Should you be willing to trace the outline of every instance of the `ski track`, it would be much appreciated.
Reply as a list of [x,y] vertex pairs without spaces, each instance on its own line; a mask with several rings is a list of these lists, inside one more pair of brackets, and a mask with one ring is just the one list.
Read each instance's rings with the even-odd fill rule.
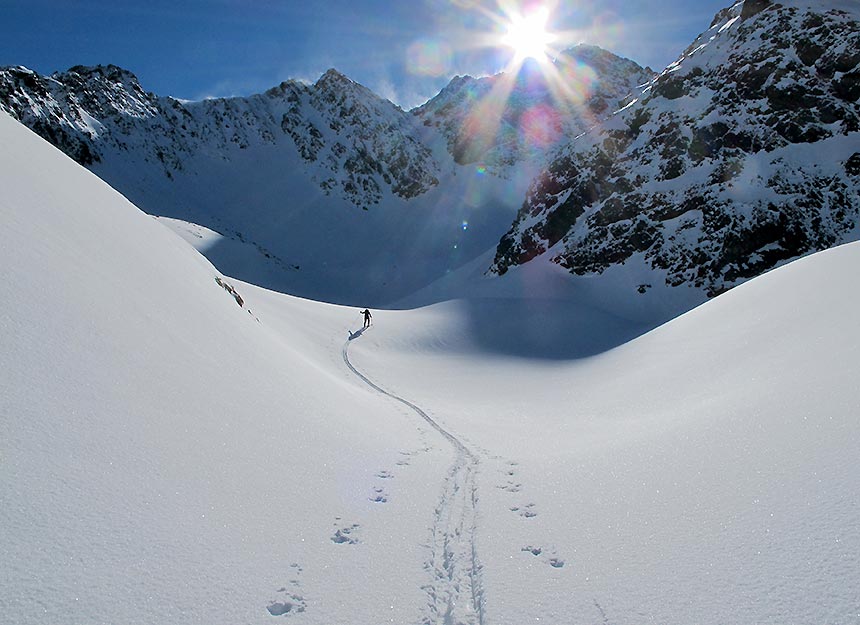
[[353,366],[348,357],[349,344],[364,331],[350,335],[342,350],[343,361],[351,372],[374,390],[408,407],[449,442],[455,451],[455,459],[444,480],[443,490],[434,512],[429,557],[424,567],[432,574],[432,581],[422,589],[428,593],[428,614],[421,620],[422,625],[484,625],[484,598],[480,564],[476,546],[478,497],[476,478],[479,458],[457,438],[439,424],[417,405],[380,387]]

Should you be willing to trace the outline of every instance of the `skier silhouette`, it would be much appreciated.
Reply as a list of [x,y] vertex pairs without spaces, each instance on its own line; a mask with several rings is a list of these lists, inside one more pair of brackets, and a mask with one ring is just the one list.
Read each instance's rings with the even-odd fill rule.
[[360,314],[364,315],[364,328],[370,327],[371,323],[372,315],[368,309],[363,310]]

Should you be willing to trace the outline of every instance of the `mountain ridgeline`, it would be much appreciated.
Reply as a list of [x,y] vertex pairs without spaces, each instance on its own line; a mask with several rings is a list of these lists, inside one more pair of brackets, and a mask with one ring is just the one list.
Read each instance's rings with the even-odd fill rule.
[[190,155],[202,153],[228,161],[236,150],[251,150],[289,140],[323,190],[342,195],[357,206],[365,208],[379,201],[384,186],[395,195],[410,199],[437,184],[438,167],[407,117],[399,108],[334,70],[327,71],[313,86],[290,80],[262,94],[244,98],[225,98],[186,102],[145,92],[134,75],[114,65],[91,67],[78,66],[45,78],[25,68],[7,68],[0,73],[0,94],[2,105],[15,117],[82,164],[90,166],[100,162],[141,159],[158,167],[169,180],[183,170]]
[[[527,262],[552,262],[581,277],[620,267],[638,277],[639,294],[658,283],[692,288],[709,297],[795,258],[860,237],[860,27],[857,10],[842,0],[748,0],[719,12],[709,28],[661,74],[593,46],[578,46],[561,54],[551,67],[552,81],[527,64],[518,76],[456,77],[435,98],[408,112],[331,69],[313,84],[289,80],[259,95],[188,102],[145,92],[134,75],[116,66],[80,67],[45,77],[23,67],[0,68],[0,107],[108,182],[147,212],[191,220],[254,245],[277,272],[309,272],[303,284],[326,282],[336,272],[359,293],[378,285],[375,306],[409,294],[495,247],[490,274],[502,275]],[[296,293],[345,303],[352,297],[295,288]],[[289,278],[256,281],[272,288],[294,289]],[[398,277],[410,263],[424,265],[420,276]],[[228,266],[222,271],[253,281],[255,276]],[[367,241],[364,249],[339,245],[350,238]],[[353,268],[357,254],[365,265]]]

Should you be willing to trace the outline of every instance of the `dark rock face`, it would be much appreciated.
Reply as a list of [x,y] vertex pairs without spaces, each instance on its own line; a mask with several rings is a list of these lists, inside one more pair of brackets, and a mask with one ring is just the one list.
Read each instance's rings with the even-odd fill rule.
[[616,264],[635,262],[662,276],[668,285],[693,285],[711,296],[791,259],[856,238],[860,221],[860,159],[855,150],[860,141],[860,115],[857,56],[860,51],[860,25],[840,11],[823,14],[747,0],[742,10],[720,12],[711,30],[701,37],[653,83],[642,99],[567,147],[533,184],[514,224],[498,246],[492,270],[501,275],[513,266],[543,255],[578,275],[601,273]]
[[741,16],[742,19],[746,19],[755,15],[761,12],[774,4],[769,0],[744,0]]
[[855,153],[845,162],[845,170],[848,175],[854,177],[860,176],[860,153]]

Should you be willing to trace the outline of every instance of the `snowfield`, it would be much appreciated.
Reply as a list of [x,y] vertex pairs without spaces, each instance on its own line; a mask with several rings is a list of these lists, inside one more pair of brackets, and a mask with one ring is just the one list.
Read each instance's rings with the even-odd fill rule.
[[[860,327],[857,323],[860,243],[809,256],[762,276],[646,333],[659,315],[604,299],[586,280],[564,289],[548,288],[562,278],[550,266],[477,282],[472,295],[419,309],[374,312],[374,326],[362,332],[358,310],[289,297],[223,276],[188,243],[3,113],[0,117],[0,262],[5,278],[0,334],[0,623],[222,624],[543,623],[857,624],[860,620]],[[211,238],[211,233],[173,223],[189,237]],[[243,299],[243,307],[214,278],[230,284]]]

